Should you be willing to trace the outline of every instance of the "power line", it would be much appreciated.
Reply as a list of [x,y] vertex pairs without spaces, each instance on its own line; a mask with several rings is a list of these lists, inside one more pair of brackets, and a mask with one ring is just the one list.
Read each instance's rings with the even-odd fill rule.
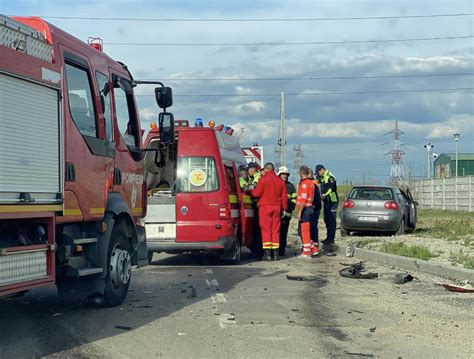
[[373,20],[407,19],[433,18],[452,17],[462,17],[474,15],[474,13],[454,13],[452,14],[440,14],[410,15],[375,16],[363,17],[327,17],[305,18],[252,18],[248,19],[240,18],[209,18],[205,19],[189,18],[149,18],[127,17],[91,17],[69,16],[39,16],[45,19],[72,20],[112,21],[134,21],[157,22],[304,22],[327,21],[350,21]]
[[[375,79],[398,78],[444,77],[467,76],[473,76],[474,73],[443,73],[439,74],[423,74],[401,75],[385,75],[363,76],[345,76],[323,77],[317,77],[273,78],[161,78],[160,81],[171,81],[175,82],[186,81],[290,81],[313,80],[340,80],[363,79]],[[140,80],[151,81],[155,79],[139,79]]]
[[[338,95],[351,95],[374,94],[406,93],[427,92],[457,92],[470,91],[474,90],[474,87],[467,87],[465,88],[452,88],[430,89],[397,90],[373,91],[365,91],[343,92],[331,92],[309,93],[285,93],[286,96],[315,96]],[[172,96],[179,97],[268,97],[281,96],[277,92],[272,94],[175,94]],[[151,97],[156,95],[149,95],[146,94],[142,95],[134,95],[140,97]]]
[[249,43],[197,43],[199,42],[191,43],[151,43],[129,42],[105,42],[104,45],[117,46],[187,46],[193,47],[206,46],[272,46],[295,45],[319,45],[342,44],[378,43],[388,43],[407,42],[430,41],[446,40],[467,39],[474,38],[474,35],[468,35],[464,36],[452,36],[440,37],[418,38],[394,39],[381,39],[359,40],[324,41],[306,42],[271,42]]

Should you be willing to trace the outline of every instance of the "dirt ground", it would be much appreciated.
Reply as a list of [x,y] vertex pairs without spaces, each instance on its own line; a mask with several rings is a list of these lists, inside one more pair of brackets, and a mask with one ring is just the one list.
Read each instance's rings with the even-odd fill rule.
[[[385,236],[371,233],[369,236],[367,233],[355,234],[342,238],[339,231],[339,222],[336,234],[336,244],[343,246],[354,244],[361,247],[372,250],[380,251],[384,243],[403,243],[409,246],[425,246],[435,256],[429,260],[443,264],[463,267],[463,263],[462,259],[470,258],[474,261],[474,247],[471,242],[467,245],[463,239],[453,240],[449,240],[442,238],[438,238],[422,236],[417,235],[417,233],[398,236]],[[319,239],[323,240],[326,234],[326,230],[324,225],[324,221],[320,218],[319,223]],[[297,219],[291,220],[289,234],[297,235]]]

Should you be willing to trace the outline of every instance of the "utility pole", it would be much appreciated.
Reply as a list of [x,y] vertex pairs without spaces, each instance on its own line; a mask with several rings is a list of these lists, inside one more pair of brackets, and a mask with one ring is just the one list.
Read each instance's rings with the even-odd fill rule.
[[458,143],[460,136],[460,134],[458,133],[453,134],[453,135],[455,142],[455,171],[456,171],[455,176],[457,179],[458,175]]
[[400,139],[404,132],[400,130],[398,124],[398,120],[395,123],[395,129],[385,134],[386,135],[393,135],[393,139],[394,145],[393,149],[384,155],[391,155],[392,159],[389,183],[392,185],[398,186],[407,180],[407,172],[404,166],[402,160],[402,156],[406,153],[400,149],[403,144],[400,143]]
[[427,142],[424,146],[427,150],[427,172],[428,170],[427,177],[429,179],[431,179],[431,166],[432,150],[434,147],[434,145],[429,142]]
[[286,144],[285,121],[284,98],[284,94],[285,93],[281,92],[280,111],[279,137],[278,142],[278,147],[276,151],[276,154],[278,154],[278,158],[279,166],[285,166],[285,152]]

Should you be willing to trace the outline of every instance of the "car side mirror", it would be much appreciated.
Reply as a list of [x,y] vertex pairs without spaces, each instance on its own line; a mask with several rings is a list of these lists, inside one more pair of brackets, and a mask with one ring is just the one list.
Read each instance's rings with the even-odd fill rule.
[[174,117],[172,113],[163,112],[165,113],[159,113],[159,127],[160,139],[160,143],[164,145],[169,144],[173,142],[175,138],[174,123]]
[[173,103],[172,95],[172,91],[171,87],[159,87],[155,88],[155,95],[156,101],[159,107],[163,109],[165,109],[171,107]]

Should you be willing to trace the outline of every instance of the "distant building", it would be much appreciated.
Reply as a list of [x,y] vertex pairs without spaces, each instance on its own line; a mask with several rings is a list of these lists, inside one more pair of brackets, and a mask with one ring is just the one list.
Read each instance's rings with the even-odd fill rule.
[[[456,165],[456,157],[455,153],[444,153],[435,159],[434,164],[434,178],[455,177]],[[458,153],[458,176],[463,176],[474,175],[474,153]]]

